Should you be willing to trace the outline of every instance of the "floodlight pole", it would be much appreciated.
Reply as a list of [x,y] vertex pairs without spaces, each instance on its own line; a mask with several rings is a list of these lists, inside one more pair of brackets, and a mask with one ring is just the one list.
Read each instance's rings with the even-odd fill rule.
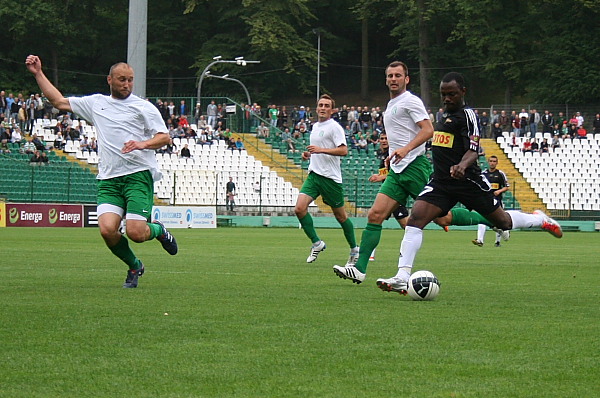
[[226,76],[228,75],[220,76],[214,75],[207,73],[206,72],[206,77],[216,78],[219,79],[236,82],[241,85],[245,92],[247,99],[247,104],[251,106],[251,100],[250,95],[246,87],[240,80],[233,78]]
[[321,37],[321,33],[320,29],[317,28],[312,30],[313,33],[317,35],[317,72],[316,93],[316,99],[318,103],[320,96],[320,67]]
[[221,63],[225,63],[236,64],[241,66],[245,66],[251,63],[255,64],[260,63],[260,61],[244,60],[243,57],[238,57],[233,60],[224,60],[221,56],[212,57],[214,61],[208,64],[204,69],[202,73],[199,77],[197,88],[197,103],[201,103],[201,93],[202,83],[204,78],[207,74],[211,67],[217,64]]

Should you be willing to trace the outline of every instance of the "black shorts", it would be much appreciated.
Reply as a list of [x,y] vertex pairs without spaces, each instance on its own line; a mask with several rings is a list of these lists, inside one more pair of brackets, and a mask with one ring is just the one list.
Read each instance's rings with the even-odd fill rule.
[[479,180],[460,180],[442,181],[433,179],[426,185],[421,193],[416,199],[425,201],[438,207],[442,210],[441,215],[445,215],[451,209],[459,202],[463,204],[467,209],[476,211],[485,216],[494,212],[497,208],[501,206],[501,202],[494,196],[493,191],[486,180],[482,178]]

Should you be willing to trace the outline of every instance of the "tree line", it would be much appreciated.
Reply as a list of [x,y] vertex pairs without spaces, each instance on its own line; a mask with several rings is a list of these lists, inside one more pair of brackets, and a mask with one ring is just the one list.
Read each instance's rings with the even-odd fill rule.
[[[422,96],[426,104],[437,104],[437,86],[442,75],[451,70],[462,72],[470,83],[470,103],[512,103],[519,102],[596,104],[600,95],[600,47],[597,40],[600,35],[600,2],[592,0],[393,0],[164,0],[148,2],[147,95],[152,96],[194,96],[198,73],[217,55],[229,60],[241,55],[247,59],[260,60],[261,64],[242,67],[216,64],[212,74],[229,74],[243,81],[257,101],[266,103],[301,94],[314,95],[316,90],[317,42],[320,37],[321,92],[359,93],[368,101],[372,87],[381,87],[385,66],[394,59],[406,61],[410,70],[412,91]],[[35,82],[26,73],[23,63],[29,52],[40,55],[50,78],[68,95],[107,91],[105,76],[111,64],[127,59],[128,0],[31,0],[27,2],[4,2],[0,4],[0,19],[4,28],[0,31],[0,89],[13,92],[36,91]],[[203,95],[212,96],[238,92],[229,82],[212,79],[203,88]]]

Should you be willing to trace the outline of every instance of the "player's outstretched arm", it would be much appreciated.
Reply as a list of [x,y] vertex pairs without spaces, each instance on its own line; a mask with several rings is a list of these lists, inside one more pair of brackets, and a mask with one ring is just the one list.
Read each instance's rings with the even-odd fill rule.
[[42,71],[42,64],[40,58],[34,55],[29,55],[26,59],[25,63],[27,68],[34,76],[43,94],[45,95],[55,108],[65,111],[72,112],[72,110],[68,99],[64,97],[60,91],[52,84]]

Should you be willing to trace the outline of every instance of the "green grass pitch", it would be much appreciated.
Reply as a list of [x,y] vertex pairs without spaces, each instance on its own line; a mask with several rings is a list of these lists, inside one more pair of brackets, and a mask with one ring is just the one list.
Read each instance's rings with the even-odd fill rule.
[[360,286],[334,276],[332,265],[345,263],[349,252],[340,229],[318,230],[328,247],[314,264],[305,264],[310,243],[301,230],[289,228],[223,228],[215,230],[174,230],[181,252],[173,258],[164,252],[157,241],[131,245],[147,267],[138,289],[122,289],[126,269],[104,245],[96,229],[1,228],[0,275],[0,397],[426,397],[600,397],[600,247],[597,233],[567,233],[561,241],[543,232],[513,232],[510,241],[493,248],[493,233],[489,231],[482,249],[471,244],[475,231],[425,231],[423,246],[413,270],[431,269],[442,282],[440,295],[433,302],[414,302],[410,298],[376,289],[375,279],[394,275],[402,231],[384,230],[375,262],[370,262],[366,281]]

